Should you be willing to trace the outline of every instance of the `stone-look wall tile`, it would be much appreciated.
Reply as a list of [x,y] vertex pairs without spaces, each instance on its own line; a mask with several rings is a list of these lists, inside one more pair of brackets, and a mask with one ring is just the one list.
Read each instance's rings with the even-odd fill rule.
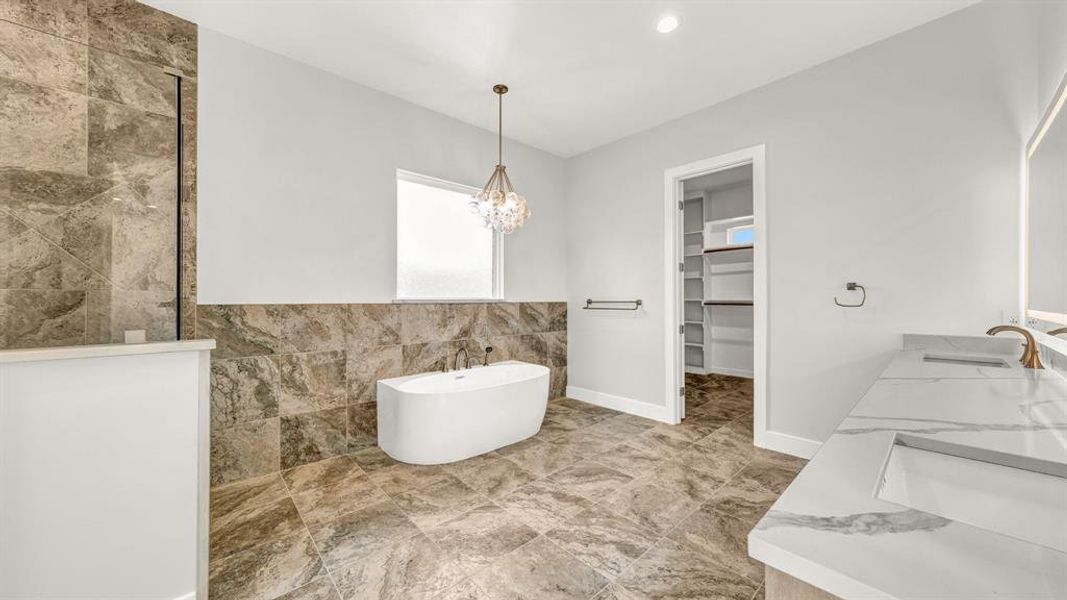
[[567,335],[566,331],[557,331],[541,334],[539,335],[544,338],[547,349],[547,366],[554,367],[565,367],[567,364]]
[[11,215],[33,227],[40,227],[76,206],[99,195],[115,186],[110,180],[67,173],[16,168],[0,168],[0,210],[8,210]]
[[[89,175],[114,179],[133,185],[144,195],[148,195],[147,191],[139,186],[163,176],[173,177],[177,159],[176,118],[148,112],[144,110],[94,98],[88,98],[88,137],[89,159],[87,165]],[[169,189],[173,191],[175,187],[171,178]]]
[[0,290],[0,345],[4,348],[23,348],[79,345],[85,343],[86,301],[85,291],[17,290]]
[[342,315],[345,305],[198,305],[197,310],[197,336],[204,339],[215,339],[218,344],[213,356],[220,359],[263,355],[338,350],[343,350],[345,346]]
[[171,117],[176,116],[177,100],[175,78],[164,72],[160,66],[130,59],[90,47],[88,54],[88,94],[94,97],[138,108],[150,112]]
[[354,404],[372,402],[376,400],[377,381],[400,376],[404,374],[403,365],[403,354],[402,347],[398,345],[373,348],[360,352],[349,350],[346,357],[346,378],[348,389],[348,404]]
[[145,5],[128,0],[88,0],[88,33],[89,45],[139,60],[180,69],[187,75],[194,76],[196,72],[197,32],[196,25]]
[[184,123],[190,126],[195,130],[195,124],[197,120],[198,104],[198,84],[196,78],[189,76],[182,77],[182,119]]
[[377,446],[377,403],[362,403],[348,406],[347,413],[348,451],[353,452]]
[[27,227],[20,221],[3,210],[2,203],[2,199],[0,199],[0,244],[18,236],[27,231]]
[[176,279],[177,245],[175,204],[173,187],[169,199],[144,200],[126,187],[111,191],[108,210],[110,214],[112,254],[110,278],[117,287],[124,290],[153,291],[165,291],[174,294]]
[[346,348],[350,350],[362,350],[382,346],[395,346],[401,344],[401,306],[396,304],[353,304],[347,306],[344,310],[348,319],[345,324],[347,339]]
[[176,335],[176,299],[173,291],[153,291],[119,290],[109,288],[87,291],[87,343],[93,344],[116,343],[124,343],[125,332],[131,330],[144,330],[147,341],[163,341],[174,340]]
[[281,417],[280,439],[281,453],[281,469],[288,469],[346,453],[347,447],[346,423],[347,419],[345,407],[321,411]]
[[487,305],[488,335],[495,336],[513,335],[524,333],[523,324],[520,315],[520,305],[515,303],[491,303]]
[[22,234],[0,243],[0,289],[29,289],[84,290],[90,288],[94,280],[94,272],[83,263],[44,238],[37,231],[27,230]]
[[519,304],[519,311],[522,324],[522,328],[521,333],[541,333],[549,330],[549,304],[545,302],[525,302]]
[[197,155],[198,141],[196,124],[192,121],[184,120],[187,109],[184,94],[182,98],[183,120],[182,138],[183,150],[183,184],[184,202],[195,205],[197,197]]
[[41,228],[40,233],[123,290],[156,291],[173,292],[175,288],[176,242],[173,203],[161,205],[149,205],[127,186],[120,186],[67,212]]
[[0,19],[71,40],[79,41],[83,43],[87,41],[87,13],[86,0],[4,0],[0,5]]
[[[174,80],[163,72],[160,65],[173,64],[195,74],[196,25],[130,0],[100,0],[93,3],[97,45],[90,43],[89,6],[86,0],[4,0],[0,2],[0,244],[37,229],[0,251],[0,286],[22,290],[51,289],[82,292],[80,334],[67,335],[63,330],[29,332],[36,326],[47,328],[57,321],[44,316],[57,307],[44,301],[19,324],[28,330],[0,332],[3,344],[18,336],[18,346],[39,344],[118,342],[126,329],[145,329],[149,339],[174,339],[176,332],[175,246],[176,162]],[[195,320],[195,264],[182,269],[189,286],[181,291],[189,337]],[[182,113],[190,119],[186,131],[195,131],[195,81],[189,83]],[[129,51],[140,46],[157,50],[145,56],[179,56],[182,61],[137,62]],[[84,205],[109,190],[124,197],[117,206],[101,201],[93,208]],[[195,173],[195,135],[182,170]],[[195,223],[195,202],[182,218]],[[100,50],[111,45],[126,58]],[[63,322],[73,328],[76,317]],[[195,262],[195,253],[182,258]],[[195,190],[195,176],[187,189]],[[105,177],[87,176],[90,170]]]
[[506,360],[514,360],[546,365],[548,349],[545,339],[540,334],[523,334],[525,335],[506,336],[491,338],[491,344],[494,348],[493,356],[495,361]]
[[346,386],[345,381],[346,353],[342,351],[284,355],[276,357],[280,375],[279,398],[279,410],[281,415],[290,415],[340,407],[346,404]]
[[486,333],[486,304],[449,304],[401,304],[401,343],[406,345],[484,337]]
[[550,369],[550,386],[549,395],[551,399],[566,397],[567,377],[567,367],[555,367]]
[[86,90],[86,48],[83,44],[77,43],[0,20],[0,69],[0,76],[33,84],[58,88],[84,94]]
[[469,353],[478,347],[473,341],[461,340],[452,341],[403,345],[402,350],[402,368],[403,374],[414,374],[438,371],[443,371],[445,367],[453,368],[457,352],[462,348],[466,347]]
[[51,88],[47,88],[0,77],[0,166],[14,166],[28,169],[57,171],[85,175],[87,166],[87,99],[83,95]]
[[548,320],[547,331],[567,331],[567,304],[564,302],[550,302],[548,305]]
[[181,324],[180,339],[194,339],[196,335],[195,327],[196,319],[197,278],[196,221],[197,208],[195,204],[184,202],[182,206],[182,260],[181,267],[182,271],[181,286]]
[[[112,210],[111,193],[105,193],[84,203],[56,218],[38,229],[43,236],[87,266],[100,276],[110,281],[112,266]],[[123,186],[126,194],[130,194],[128,187]]]
[[281,469],[280,462],[279,432],[280,423],[278,417],[245,423],[231,427],[213,429],[211,437],[211,485],[216,486],[258,476],[277,472]]
[[221,428],[278,416],[279,400],[278,402],[279,372],[277,364],[269,357],[255,357],[249,358],[213,361],[211,367],[211,423],[213,428]]

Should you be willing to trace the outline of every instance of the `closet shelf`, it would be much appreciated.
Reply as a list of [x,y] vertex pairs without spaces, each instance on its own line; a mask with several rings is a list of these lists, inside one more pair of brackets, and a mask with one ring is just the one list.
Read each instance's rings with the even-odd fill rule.
[[754,215],[742,215],[742,216],[706,221],[705,226],[711,225],[712,226],[717,226],[743,222],[754,221]]
[[703,303],[706,306],[753,306],[753,300],[704,300]]
[[703,325],[703,321],[694,321],[688,320],[684,322],[687,325]]
[[702,254],[710,254],[722,252],[745,250],[754,249],[754,244],[746,244],[744,245],[736,245],[713,247],[704,249]]

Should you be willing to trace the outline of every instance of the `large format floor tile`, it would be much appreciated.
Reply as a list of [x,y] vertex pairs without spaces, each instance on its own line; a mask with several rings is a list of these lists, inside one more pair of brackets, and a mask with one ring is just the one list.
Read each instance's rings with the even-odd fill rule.
[[489,590],[489,596],[495,600],[523,600],[527,599],[566,600],[577,598],[590,598],[608,584],[608,580],[591,568],[563,551],[543,537],[539,537],[509,554],[474,576],[473,580],[482,588]]
[[[743,380],[718,376],[687,377],[687,421],[673,427],[564,398],[551,402],[540,434],[490,453],[448,465],[418,466],[398,463],[377,447],[361,447],[351,453],[212,489],[210,590],[213,598],[271,600],[513,600],[641,600],[666,598],[752,600],[762,597],[763,567],[747,557],[747,533],[803,466],[803,461],[753,447],[751,427],[751,385]],[[521,313],[489,315],[502,328],[521,325]]]

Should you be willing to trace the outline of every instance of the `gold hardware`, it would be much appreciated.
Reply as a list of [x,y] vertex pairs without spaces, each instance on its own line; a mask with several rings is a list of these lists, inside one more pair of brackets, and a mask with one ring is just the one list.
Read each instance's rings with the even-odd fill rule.
[[1048,330],[1047,335],[1054,336],[1059,335],[1065,333],[1067,333],[1067,327],[1060,327],[1062,328],[1057,328],[1049,331]]
[[1036,342],[1032,335],[1026,330],[1019,327],[1006,325],[1001,325],[988,329],[987,335],[994,336],[999,333],[1004,332],[1013,332],[1021,334],[1025,339],[1025,345],[1023,354],[1020,361],[1025,368],[1036,369],[1042,369],[1044,368],[1040,360]]

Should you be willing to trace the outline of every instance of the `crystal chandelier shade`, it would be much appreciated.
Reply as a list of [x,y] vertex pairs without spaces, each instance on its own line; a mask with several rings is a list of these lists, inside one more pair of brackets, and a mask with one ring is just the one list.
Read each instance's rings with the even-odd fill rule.
[[481,191],[474,195],[470,204],[472,211],[481,218],[485,227],[508,234],[523,226],[530,213],[527,207],[525,197],[515,192],[502,161],[502,97],[508,90],[506,85],[498,84],[492,89],[498,96],[498,161],[490,178]]

